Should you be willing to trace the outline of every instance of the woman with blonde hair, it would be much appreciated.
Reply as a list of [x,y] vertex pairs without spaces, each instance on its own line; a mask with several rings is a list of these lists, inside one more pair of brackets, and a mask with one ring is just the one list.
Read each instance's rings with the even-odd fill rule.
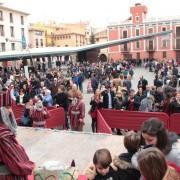
[[167,163],[164,154],[158,149],[154,147],[150,147],[141,152],[138,157],[138,163],[140,171],[144,179],[145,180],[180,180],[180,174],[173,168],[167,165]]
[[103,104],[101,97],[101,90],[97,89],[95,93],[92,97],[90,103],[91,107],[89,113],[90,117],[91,115],[92,121],[91,125],[92,129],[92,132],[97,132],[97,125],[96,127],[97,119],[97,110],[101,108],[102,108]]

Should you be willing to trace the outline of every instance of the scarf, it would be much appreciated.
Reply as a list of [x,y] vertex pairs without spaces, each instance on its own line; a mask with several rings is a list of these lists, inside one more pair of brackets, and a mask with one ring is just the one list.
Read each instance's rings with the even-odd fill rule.
[[12,112],[10,116],[6,108],[5,107],[1,107],[0,110],[2,121],[11,131],[11,132],[15,134],[16,132],[17,124],[13,113]]

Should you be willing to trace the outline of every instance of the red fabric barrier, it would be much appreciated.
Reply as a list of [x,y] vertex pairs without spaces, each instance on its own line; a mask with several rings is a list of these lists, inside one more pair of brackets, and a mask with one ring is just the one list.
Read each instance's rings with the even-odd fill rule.
[[0,107],[4,106],[8,106],[11,105],[11,100],[12,102],[10,95],[10,91],[8,90],[6,91],[4,91],[0,93]]
[[17,122],[20,121],[23,115],[25,107],[23,106],[25,105],[13,105],[12,108],[15,118]]
[[98,110],[97,113],[97,133],[105,133],[112,134],[112,130],[111,129],[104,119],[102,115]]
[[52,110],[57,108],[54,106],[49,106],[51,107],[47,107],[46,106],[47,110]]
[[104,109],[100,110],[100,111],[105,121],[106,121],[110,128],[128,129],[131,130],[139,130],[143,122],[149,118],[155,117],[163,121],[165,125],[166,128],[169,128],[169,117],[166,113],[158,112],[147,112],[129,111],[114,110]]
[[54,128],[62,126],[64,127],[65,125],[65,113],[63,108],[57,108],[55,109],[47,111],[49,112],[49,116],[51,116],[47,119],[46,120],[46,127],[49,128]]
[[180,113],[175,113],[170,116],[169,130],[172,131],[177,132],[175,133],[180,134]]

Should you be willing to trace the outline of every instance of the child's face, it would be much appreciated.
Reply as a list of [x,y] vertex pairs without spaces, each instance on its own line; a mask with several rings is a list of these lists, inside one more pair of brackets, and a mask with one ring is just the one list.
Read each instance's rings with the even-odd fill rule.
[[96,164],[98,165],[95,165],[97,172],[103,176],[105,176],[109,171],[109,166],[106,168],[101,167],[103,166]]

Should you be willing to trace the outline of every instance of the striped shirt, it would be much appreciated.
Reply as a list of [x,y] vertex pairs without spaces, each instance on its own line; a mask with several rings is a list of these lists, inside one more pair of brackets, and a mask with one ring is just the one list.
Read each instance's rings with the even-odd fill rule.
[[[32,115],[30,115],[33,121],[33,127],[46,127],[46,120],[44,120],[48,117],[48,113],[46,108],[45,108],[41,111],[39,111],[35,109],[32,110],[30,114]],[[46,114],[43,113],[45,110]]]

